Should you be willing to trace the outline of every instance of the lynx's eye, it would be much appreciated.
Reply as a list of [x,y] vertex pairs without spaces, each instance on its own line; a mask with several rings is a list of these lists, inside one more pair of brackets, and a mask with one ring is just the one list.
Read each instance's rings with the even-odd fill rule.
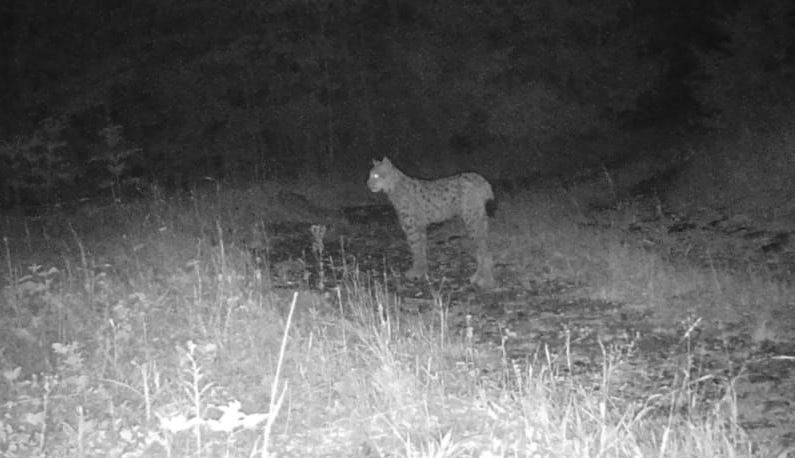
[[372,176],[374,178],[379,178],[379,175],[377,173],[373,173]]

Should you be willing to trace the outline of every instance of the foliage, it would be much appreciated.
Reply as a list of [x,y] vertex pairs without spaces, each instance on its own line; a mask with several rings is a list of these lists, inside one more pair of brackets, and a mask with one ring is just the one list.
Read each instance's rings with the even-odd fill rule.
[[3,204],[7,206],[19,203],[27,198],[34,202],[58,200],[57,194],[72,185],[77,177],[78,169],[62,136],[64,127],[60,119],[46,118],[35,132],[29,138],[19,137],[0,145],[0,162],[4,167],[0,168],[0,182],[3,182]]
[[0,175],[2,206],[51,204],[71,200],[78,196],[109,189],[115,199],[123,189],[133,186],[141,187],[141,179],[130,175],[131,164],[136,163],[142,150],[128,145],[123,139],[121,125],[108,126],[98,131],[103,143],[99,148],[99,152],[87,161],[80,160],[87,153],[76,150],[65,138],[68,121],[48,117],[29,137],[17,137],[0,145]]
[[795,100],[795,87],[792,83],[795,72],[795,22],[795,9],[789,0],[765,0],[757,2],[741,2],[738,8],[718,20],[718,26],[725,36],[725,41],[719,49],[695,49],[700,71],[691,79],[695,96],[709,115],[713,126],[732,129],[742,126],[754,129],[763,128],[769,121],[790,113],[792,104]]
[[[161,182],[192,181],[199,178],[295,179],[302,175],[339,173],[360,176],[370,158],[386,154],[422,168],[443,162],[457,168],[476,168],[493,178],[550,171],[558,166],[580,166],[593,151],[592,163],[609,159],[610,150],[593,146],[593,140],[614,139],[634,121],[655,125],[658,118],[688,115],[691,94],[718,124],[763,121],[764,116],[783,112],[792,100],[792,8],[786,0],[692,5],[688,2],[646,2],[561,0],[511,1],[487,5],[470,0],[323,1],[232,2],[132,2],[101,8],[79,3],[69,10],[37,1],[15,3],[9,12],[19,26],[1,31],[15,62],[7,73],[5,129],[29,138],[42,118],[60,119],[71,153],[93,155],[94,133],[108,126],[123,126],[130,147],[111,153],[131,152],[131,160]],[[102,151],[106,169],[121,158]],[[337,166],[350,163],[362,164],[361,168]]]
[[[476,1],[299,2],[286,0],[277,2],[135,2],[99,9],[76,3],[74,11],[47,10],[43,15],[28,14],[44,7],[37,2],[13,11],[23,24],[44,31],[42,42],[32,43],[21,30],[4,32],[14,44],[20,67],[12,76],[28,89],[11,106],[18,112],[35,108],[79,126],[81,141],[100,128],[96,113],[104,113],[103,125],[123,125],[129,142],[142,148],[139,159],[160,179],[170,168],[197,176],[264,178],[310,172],[328,172],[349,161],[365,164],[371,156],[386,153],[421,162],[432,158],[426,151],[457,155],[460,166],[486,164],[496,150],[520,162],[544,165],[559,154],[550,144],[584,135],[607,134],[618,127],[620,115],[637,110],[639,98],[653,94],[660,85],[666,62],[647,48],[649,15],[636,5],[618,0],[513,2],[485,7]],[[74,53],[58,53],[44,65],[39,57],[60,48],[55,38],[64,34],[80,41]],[[59,14],[80,19],[74,22],[61,21]],[[34,75],[35,85],[21,75]],[[346,173],[361,173],[355,168],[344,168]]]
[[100,178],[97,184],[98,189],[110,189],[114,201],[118,201],[123,189],[133,186],[140,189],[143,184],[140,177],[131,176],[131,166],[142,152],[142,148],[128,147],[123,137],[123,129],[121,125],[112,125],[102,128],[99,132],[99,136],[103,139],[105,148],[97,155],[90,159],[89,166],[93,163],[100,165],[103,173],[93,177],[95,179]]

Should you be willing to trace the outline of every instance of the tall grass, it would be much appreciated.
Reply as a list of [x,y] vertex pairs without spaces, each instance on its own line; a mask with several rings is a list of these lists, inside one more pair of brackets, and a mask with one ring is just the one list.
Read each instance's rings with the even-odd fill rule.
[[[447,320],[447,304],[438,296],[430,313],[405,312],[381,274],[371,276],[337,260],[322,264],[340,284],[335,290],[274,288],[267,264],[254,261],[238,229],[257,225],[257,212],[284,211],[257,207],[274,199],[260,192],[218,189],[205,196],[153,200],[29,218],[5,218],[1,230],[4,237],[2,349],[0,452],[6,456],[382,456],[696,457],[756,456],[737,420],[733,380],[715,379],[717,398],[702,397],[697,376],[682,377],[637,399],[623,398],[619,383],[630,354],[619,347],[602,347],[601,372],[590,378],[571,375],[570,347],[546,348],[527,360],[511,360],[504,346],[481,339],[475,317],[458,333]],[[501,254],[528,283],[521,268],[532,265],[549,278],[569,278],[608,299],[637,293],[618,287],[622,273],[639,267],[650,258],[632,258],[620,242],[566,222],[545,204],[524,206],[519,218],[499,222],[495,247],[513,244],[513,254]],[[658,274],[652,268],[626,283],[651,285]],[[684,363],[681,374],[694,374],[696,368]]]

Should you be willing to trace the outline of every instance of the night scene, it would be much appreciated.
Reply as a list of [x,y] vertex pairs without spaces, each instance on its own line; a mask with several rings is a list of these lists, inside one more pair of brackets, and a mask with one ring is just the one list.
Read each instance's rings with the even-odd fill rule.
[[795,3],[791,0],[84,0],[3,0],[0,11],[0,457],[280,457],[795,458]]

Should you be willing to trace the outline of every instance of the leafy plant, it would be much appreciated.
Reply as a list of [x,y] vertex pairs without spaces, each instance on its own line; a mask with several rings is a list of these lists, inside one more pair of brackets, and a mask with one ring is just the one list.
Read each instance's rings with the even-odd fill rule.
[[63,136],[64,124],[62,120],[55,118],[48,118],[43,121],[38,129],[29,137],[17,137],[0,145],[0,162],[5,165],[0,172],[0,181],[4,182],[5,205],[11,205],[23,203],[28,204],[50,203],[59,200],[60,192],[74,184],[79,172],[77,164],[70,159],[71,153]]
[[102,153],[92,158],[89,162],[99,163],[110,176],[100,182],[98,187],[102,190],[106,189],[110,191],[114,202],[118,202],[123,189],[131,185],[138,187],[143,186],[140,177],[133,177],[128,174],[131,168],[131,163],[137,160],[142,152],[142,148],[124,146],[123,127],[117,123],[103,128],[98,132],[104,142],[105,148]]

